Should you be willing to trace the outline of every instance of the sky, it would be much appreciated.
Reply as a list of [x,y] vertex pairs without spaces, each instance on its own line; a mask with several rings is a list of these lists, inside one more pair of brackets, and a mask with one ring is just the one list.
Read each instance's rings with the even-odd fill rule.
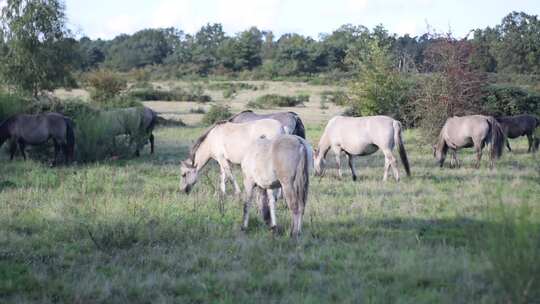
[[228,35],[232,35],[255,25],[261,30],[270,30],[279,35],[286,33],[297,33],[317,38],[322,33],[330,33],[343,24],[363,25],[372,28],[378,24],[383,24],[391,33],[417,35],[425,33],[428,27],[438,32],[451,32],[458,37],[463,37],[472,29],[497,25],[510,11],[523,11],[529,14],[540,15],[540,0],[307,0],[66,0],[66,10],[69,26],[77,36],[88,36],[94,39],[99,38],[110,39],[120,34],[130,34],[145,28],[174,27],[192,34],[206,23],[221,23]]

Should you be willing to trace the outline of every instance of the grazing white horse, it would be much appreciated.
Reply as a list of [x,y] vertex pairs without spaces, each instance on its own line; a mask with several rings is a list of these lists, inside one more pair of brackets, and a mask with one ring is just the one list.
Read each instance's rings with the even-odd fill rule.
[[253,142],[250,149],[245,156],[241,163],[244,180],[245,197],[243,221],[242,229],[247,229],[249,218],[249,209],[255,188],[262,190],[263,199],[269,210],[270,228],[274,230],[277,226],[275,211],[275,199],[271,190],[281,188],[292,216],[291,236],[297,237],[301,231],[302,219],[306,204],[309,185],[309,174],[311,155],[311,149],[307,142],[300,137],[293,135],[280,135],[272,139],[260,138]]
[[263,119],[244,123],[233,123],[226,121],[222,121],[215,124],[211,127],[201,136],[197,140],[191,149],[189,158],[181,163],[181,191],[189,193],[193,186],[197,181],[200,170],[212,159],[216,160],[220,166],[221,174],[221,182],[220,186],[222,194],[226,194],[226,182],[229,178],[234,185],[235,193],[239,195],[241,191],[231,169],[231,164],[240,164],[244,158],[245,154],[249,151],[254,140],[261,137],[265,137],[271,139],[285,132],[280,122],[273,119]]
[[329,121],[319,142],[318,148],[315,152],[315,174],[320,175],[324,174],[325,158],[330,148],[334,152],[338,168],[338,172],[340,179],[342,176],[340,157],[341,151],[345,152],[348,158],[348,162],[352,173],[352,179],[356,181],[356,175],[353,163],[353,157],[368,155],[374,153],[380,148],[385,156],[384,176],[382,180],[387,181],[388,171],[390,167],[392,167],[395,179],[399,181],[399,171],[397,167],[397,162],[392,152],[395,145],[397,145],[402,163],[408,176],[410,176],[410,169],[408,160],[402,138],[402,127],[400,122],[387,116],[348,117],[342,116],[336,116]]

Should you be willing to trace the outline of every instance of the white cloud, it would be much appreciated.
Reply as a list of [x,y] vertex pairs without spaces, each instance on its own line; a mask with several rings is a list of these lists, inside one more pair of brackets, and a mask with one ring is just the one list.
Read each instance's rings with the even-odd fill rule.
[[403,20],[399,22],[398,22],[393,30],[398,34],[400,35],[409,34],[412,36],[418,35],[420,33],[422,29],[422,25],[417,22],[417,20]]
[[357,13],[362,12],[367,9],[369,2],[368,4],[368,0],[347,0],[347,8],[351,11],[349,12]]
[[197,31],[204,22],[195,12],[194,6],[192,0],[161,0],[154,12],[151,13],[151,20],[149,26],[153,28],[176,27],[191,33]]
[[101,30],[103,35],[108,38],[111,38],[119,34],[124,34],[122,33],[130,34],[134,32],[138,29],[139,25],[135,17],[130,16],[126,15],[119,15],[109,19],[105,24],[104,28]]
[[282,0],[217,0],[217,21],[222,22],[227,31],[234,32],[245,30],[252,26],[256,26],[260,29],[274,29],[278,28],[280,7]]

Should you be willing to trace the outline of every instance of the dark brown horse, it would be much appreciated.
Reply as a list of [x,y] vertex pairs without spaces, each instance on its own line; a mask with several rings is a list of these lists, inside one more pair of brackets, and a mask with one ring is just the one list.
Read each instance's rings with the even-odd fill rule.
[[7,119],[0,124],[0,147],[6,140],[10,139],[11,144],[10,149],[10,159],[13,159],[18,147],[24,159],[26,160],[26,155],[24,150],[27,145],[40,145],[44,144],[50,139],[54,141],[55,155],[55,163],[57,159],[59,150],[63,151],[66,163],[74,159],[73,158],[75,141],[73,123],[71,119],[58,113],[45,113],[36,115],[22,114],[17,114]]
[[486,144],[491,144],[490,155],[490,167],[493,167],[495,159],[499,158],[502,154],[504,142],[504,133],[499,123],[492,116],[472,115],[471,116],[455,117],[448,118],[441,131],[439,137],[437,144],[433,148],[433,154],[441,168],[444,163],[447,152],[450,150],[452,155],[451,166],[460,166],[457,157],[457,150],[464,148],[474,147],[476,154],[476,163],[475,167],[479,169],[483,149]]
[[506,145],[509,151],[512,151],[509,143],[508,138],[512,139],[523,136],[527,136],[528,142],[528,152],[534,152],[538,150],[539,140],[535,135],[535,130],[540,124],[540,119],[538,116],[526,114],[521,115],[496,117],[497,120],[501,126],[507,138]]

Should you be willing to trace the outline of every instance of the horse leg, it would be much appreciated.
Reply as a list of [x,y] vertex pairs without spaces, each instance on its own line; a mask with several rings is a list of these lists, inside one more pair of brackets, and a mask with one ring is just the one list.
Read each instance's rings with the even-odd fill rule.
[[453,168],[459,168],[459,162],[457,158],[457,151],[454,149],[450,149],[451,157],[452,157],[451,160],[450,166]]
[[10,144],[10,160],[13,160],[16,152],[17,150],[17,143],[14,141],[13,140]]
[[253,192],[255,185],[250,179],[246,178],[244,182],[245,190],[245,199],[243,209],[243,221],[241,229],[245,231],[248,227],[249,219],[249,208],[251,203]]
[[357,176],[355,170],[353,160],[353,155],[347,153],[348,161],[349,166],[351,170],[353,182],[357,180]]
[[20,139],[18,143],[19,145],[19,149],[22,155],[24,160],[26,161],[26,155],[24,150],[25,148],[25,143],[21,140]]
[[233,184],[235,191],[235,195],[238,196],[241,194],[241,190],[232,171],[230,162],[228,161],[226,161],[227,165],[225,170],[228,177],[231,181]]
[[335,157],[337,165],[338,171],[338,176],[340,180],[342,178],[342,174],[340,158],[341,154],[341,148],[338,147],[338,148],[333,149],[333,150]]
[[276,217],[275,212],[275,200],[274,193],[273,189],[267,189],[266,192],[267,197],[268,201],[268,205],[270,216],[270,229],[275,230],[277,225]]
[[[475,146],[476,157],[476,161],[475,168],[478,169],[480,168],[482,155],[482,147],[480,146]],[[492,164],[489,165],[492,166]]]
[[527,133],[528,145],[528,151],[526,152],[530,153],[533,149],[534,138],[533,137],[531,133],[529,133],[528,135]]
[[385,163],[384,168],[383,181],[385,182],[387,181],[388,173],[389,168],[390,164],[389,160],[385,154]]
[[291,183],[286,185],[282,184],[282,187],[285,198],[290,210],[291,214],[291,227],[290,236],[296,238],[300,232],[301,226],[301,215],[302,211],[300,205],[292,191],[294,191]]
[[383,181],[387,181],[388,173],[390,167],[392,167],[394,177],[398,182],[400,178],[399,176],[399,172],[397,168],[396,160],[391,151],[387,150],[383,150],[383,153],[385,157],[385,165],[384,172]]
[[506,146],[509,152],[513,152],[512,151],[508,138],[506,140]]
[[154,135],[152,134],[150,134],[149,139],[151,151],[151,155],[152,154],[154,153]]
[[57,163],[58,155],[60,148],[59,144],[57,140],[53,138],[54,150],[54,156],[53,165],[56,165]]
[[221,172],[220,177],[220,189],[222,194],[225,195],[226,195],[226,180],[227,178],[225,170],[223,166],[221,166],[220,169]]

